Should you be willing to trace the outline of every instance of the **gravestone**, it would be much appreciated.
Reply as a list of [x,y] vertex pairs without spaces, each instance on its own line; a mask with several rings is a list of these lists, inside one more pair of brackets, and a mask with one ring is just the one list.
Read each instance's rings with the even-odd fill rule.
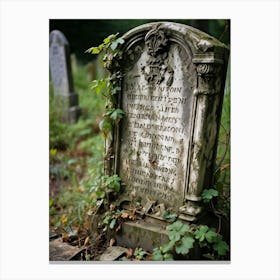
[[88,82],[90,82],[96,79],[97,78],[96,71],[96,66],[94,62],[89,62],[86,66],[87,78]]
[[63,33],[58,30],[53,30],[50,34],[49,50],[50,70],[54,92],[55,96],[61,101],[62,105],[60,103],[64,122],[65,120],[71,123],[75,123],[78,119],[81,112],[81,110],[78,104],[78,95],[74,91],[71,64],[70,55],[69,44]]
[[[211,187],[214,169],[227,65],[229,49],[216,39],[207,34],[189,26],[175,23],[163,22],[145,24],[135,28],[124,34],[122,70],[123,75],[119,105],[125,113],[125,117],[115,129],[112,138],[106,141],[106,171],[109,175],[118,174],[123,182],[123,192],[120,196],[119,204],[128,207],[141,209],[139,213],[150,217],[153,225],[162,220],[162,216],[165,211],[178,214],[179,219],[185,222],[198,222],[204,213],[201,204],[201,194],[204,189]],[[120,245],[131,244],[134,230],[124,239],[125,231],[118,239]],[[127,223],[126,232],[134,223]],[[141,228],[145,231],[149,228],[145,225]],[[138,224],[135,228],[140,229]]]

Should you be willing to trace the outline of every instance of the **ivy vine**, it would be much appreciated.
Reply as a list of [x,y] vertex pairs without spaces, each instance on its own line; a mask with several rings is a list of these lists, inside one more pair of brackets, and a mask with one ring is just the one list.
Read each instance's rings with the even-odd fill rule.
[[110,71],[111,75],[106,78],[92,81],[91,84],[91,88],[98,94],[102,94],[106,99],[106,109],[102,119],[99,124],[99,127],[105,139],[109,136],[113,129],[114,125],[118,123],[124,116],[123,110],[117,107],[117,97],[121,90],[121,86],[122,75],[120,69],[120,61],[122,57],[122,52],[119,47],[124,43],[124,38],[118,38],[119,33],[111,35],[104,39],[102,44],[97,47],[93,47],[89,48],[86,52],[93,54],[97,54],[102,55],[103,67]]

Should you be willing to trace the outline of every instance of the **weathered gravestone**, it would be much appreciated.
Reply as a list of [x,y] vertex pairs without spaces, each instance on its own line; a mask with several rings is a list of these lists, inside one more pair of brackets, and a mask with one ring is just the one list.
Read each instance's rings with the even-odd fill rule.
[[[203,212],[200,201],[203,189],[211,187],[216,154],[219,125],[221,114],[228,56],[228,47],[209,35],[189,26],[175,23],[159,22],[146,24],[133,29],[124,35],[125,43],[123,49],[123,63],[122,72],[124,76],[122,82],[119,104],[125,113],[124,118],[114,132],[112,139],[107,142],[107,174],[118,174],[121,178],[124,185],[124,190],[120,197],[120,203],[127,201],[129,207],[143,207],[139,214],[145,214],[154,220],[153,225],[160,221],[165,210],[178,214],[179,219],[188,222],[198,221]],[[136,224],[132,230],[128,225],[133,227],[133,223],[128,223],[122,234],[129,232],[125,239],[120,235],[118,241],[122,244],[132,246],[137,232],[157,231],[146,225]],[[134,245],[138,247],[141,242],[141,237],[137,239],[140,243]],[[146,235],[144,242],[150,242]],[[159,238],[159,242],[164,239]]]
[[50,47],[49,52],[50,66],[50,70],[54,92],[57,100],[59,99],[60,104],[64,121],[68,121],[71,123],[75,123],[80,115],[81,111],[80,107],[78,105],[78,95],[74,91],[72,75],[70,55],[69,44],[63,33],[57,30],[53,30],[50,34],[50,41],[49,43]]

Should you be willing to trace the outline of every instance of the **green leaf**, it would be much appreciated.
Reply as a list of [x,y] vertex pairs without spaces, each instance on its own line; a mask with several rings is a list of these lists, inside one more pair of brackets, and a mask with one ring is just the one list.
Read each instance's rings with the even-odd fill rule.
[[182,228],[183,224],[181,221],[177,221],[175,222],[165,228],[168,230],[171,231],[177,231],[177,232]]
[[199,229],[198,229],[194,232],[195,238],[199,240],[201,242],[205,239],[205,235],[209,228],[207,227],[209,226],[204,225],[202,226],[200,226]]
[[99,127],[103,134],[105,138],[107,137],[108,133],[112,130],[112,126],[110,122],[105,118],[104,119],[103,118],[99,124]]
[[112,42],[110,46],[112,50],[115,50],[117,48],[118,44],[118,43],[119,42],[115,41],[113,42]]
[[169,231],[168,235],[170,240],[178,241],[182,235],[183,236],[189,229],[189,226],[185,224],[184,224],[180,221],[176,221],[176,222],[166,227],[167,231],[168,229]]
[[163,257],[165,261],[169,261],[174,260],[173,257],[174,256],[170,253],[167,253],[163,255]]
[[112,219],[112,221],[111,221],[109,226],[111,230],[112,229],[115,227],[116,223],[116,219]]
[[119,192],[120,190],[120,186],[121,178],[117,175],[113,175],[111,176],[104,176],[103,179],[104,177],[104,182],[105,186],[106,186],[111,189],[116,190],[114,191]]
[[153,250],[152,259],[155,261],[162,261],[164,260],[161,250],[158,248],[154,248]]
[[55,156],[57,153],[57,149],[50,149],[50,154],[51,156]]
[[213,243],[214,242],[216,237],[217,237],[217,233],[216,233],[215,229],[209,229],[207,233],[205,235],[206,240],[210,243]]
[[135,256],[137,260],[142,260],[147,253],[146,251],[145,251],[141,248],[135,248],[134,255]]
[[217,250],[218,255],[222,256],[227,255],[225,254],[229,251],[229,247],[228,244],[224,241],[220,239],[218,242],[213,245],[213,248],[216,252]]
[[170,242],[165,244],[160,247],[162,252],[165,253],[166,253],[171,250],[172,250],[175,244],[175,242],[176,241],[172,240]]
[[116,40],[119,44],[122,44],[126,41],[122,38],[119,38]]
[[168,233],[168,235],[169,239],[175,241],[175,242],[179,240],[180,240],[181,236],[178,232],[174,231],[172,231]]
[[106,44],[110,43],[111,40],[111,36],[110,38],[111,35],[109,36],[103,40],[104,44]]
[[204,202],[208,202],[214,197],[218,196],[218,191],[214,189],[205,189],[202,193],[202,198]]
[[114,120],[115,121],[117,121],[121,119],[122,117],[123,119],[124,113],[121,109],[117,108],[119,109],[116,109],[111,113],[110,118]]
[[119,192],[120,188],[120,183],[116,181],[112,182],[108,185],[109,188],[115,190],[117,192]]
[[98,190],[94,193],[96,194],[98,198],[104,198],[105,196],[105,192],[101,191],[102,190]]
[[115,87],[112,89],[112,93],[113,95],[119,93],[121,89],[121,87]]
[[184,237],[183,237],[179,245],[178,244],[175,248],[176,253],[185,255],[188,254],[190,248],[191,249],[193,247],[194,239],[192,237],[188,236]]
[[177,214],[172,214],[167,211],[164,212],[162,217],[168,221],[173,222],[176,220],[177,216]]
[[102,48],[96,47],[92,47],[87,50],[85,51],[92,54],[99,54],[101,49]]
[[185,224],[180,228],[179,232],[181,236],[182,234],[182,236],[189,230],[189,226]]
[[109,224],[109,223],[111,219],[111,217],[109,216],[105,216],[104,220],[103,218],[103,223],[105,224]]

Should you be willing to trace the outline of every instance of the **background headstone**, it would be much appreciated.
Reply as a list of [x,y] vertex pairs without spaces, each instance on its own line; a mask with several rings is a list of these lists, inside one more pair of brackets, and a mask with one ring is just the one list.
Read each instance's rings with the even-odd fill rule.
[[78,70],[78,64],[77,59],[75,53],[72,53],[70,57],[71,59],[71,67],[73,74],[76,74]]
[[90,82],[96,79],[97,78],[96,67],[95,63],[93,62],[89,62],[89,64],[88,62],[86,66],[87,78],[88,82]]
[[69,48],[69,44],[63,33],[57,30],[55,30],[50,33],[50,47],[49,51],[50,67],[50,71],[52,80],[53,88],[55,96],[61,99],[63,115],[64,115],[63,119],[72,123],[76,122],[81,112],[81,110],[78,104],[78,95],[74,91]]

